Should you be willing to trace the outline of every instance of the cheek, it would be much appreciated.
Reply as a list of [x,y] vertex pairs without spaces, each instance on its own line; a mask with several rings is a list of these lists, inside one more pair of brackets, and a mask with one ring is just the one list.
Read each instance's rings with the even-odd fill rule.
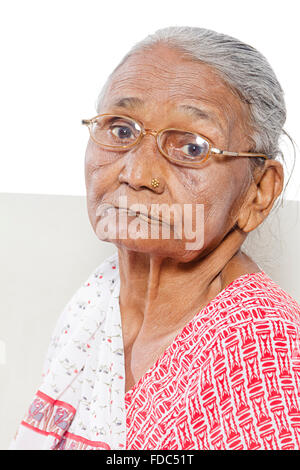
[[[228,173],[221,172],[216,168],[208,165],[200,169],[183,168],[176,167],[176,174],[177,184],[174,186],[179,188],[179,197],[181,202],[202,203],[212,207],[218,200],[222,200],[225,193],[225,199],[232,190],[232,184],[231,177]],[[228,185],[231,185],[229,192],[228,190]]]
[[197,204],[203,204],[204,214],[204,235],[205,245],[209,245],[214,239],[219,239],[234,225],[244,192],[245,184],[245,176],[237,175],[231,167],[211,166],[198,170],[184,168],[176,171],[180,171],[180,180],[178,174],[178,180],[181,184],[177,185],[180,189],[173,197],[182,204],[191,204],[193,208],[192,212],[193,216],[193,227],[195,227]]
[[96,144],[90,140],[87,146],[85,157],[85,177],[86,187],[88,192],[95,190],[104,190],[106,186],[112,183],[114,171],[113,172],[114,165],[112,164],[116,163],[116,158],[114,153],[106,151],[102,149]]
[[223,175],[222,180],[218,179],[213,186],[214,188],[214,192],[210,194],[210,198],[208,204],[205,218],[207,227],[207,232],[209,237],[213,237],[217,236],[221,237],[233,227],[237,220],[240,208],[243,202],[248,184],[248,178],[246,174],[239,174],[232,171]]
[[95,143],[90,139],[88,143],[85,155],[85,176],[87,184],[91,180],[95,173],[99,173],[102,169],[106,170],[106,168],[111,166],[119,160],[120,156],[114,152],[105,150]]
[[85,159],[85,181],[86,187],[87,207],[88,213],[92,226],[94,226],[96,222],[96,218],[95,214],[99,204],[107,193],[111,192],[113,186],[118,176],[117,162],[115,165],[107,163],[108,164],[103,164],[103,158],[104,152],[96,146],[93,142],[89,142],[86,152]]

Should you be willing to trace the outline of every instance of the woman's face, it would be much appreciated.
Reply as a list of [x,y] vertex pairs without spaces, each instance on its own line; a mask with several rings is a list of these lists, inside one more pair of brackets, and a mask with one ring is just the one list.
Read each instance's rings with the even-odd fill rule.
[[[87,147],[85,165],[88,213],[93,229],[99,238],[114,242],[117,246],[136,251],[161,255],[184,261],[191,260],[214,249],[235,224],[251,180],[249,159],[217,156],[211,157],[198,168],[188,168],[171,163],[158,150],[154,136],[147,134],[138,146],[123,152],[106,150],[90,140]],[[143,123],[145,127],[156,130],[172,127],[196,132],[209,138],[215,148],[233,151],[248,151],[252,145],[247,136],[248,109],[209,66],[185,59],[174,49],[157,44],[152,50],[136,53],[117,69],[103,98],[98,112],[127,115]],[[101,215],[98,210],[104,202],[115,207],[124,207],[124,199],[129,207],[133,204],[142,204],[149,214],[153,204],[165,204],[169,207],[176,207],[183,216],[185,203],[190,206],[185,216],[192,224],[194,230],[202,232],[204,238],[196,250],[187,249],[187,242],[194,241],[186,237],[184,228],[181,238],[174,238],[174,232],[179,233],[183,221],[171,217],[170,238],[162,238],[161,225],[159,239],[151,237],[150,229],[146,235],[149,223],[132,214],[119,221],[120,209],[115,209]],[[114,228],[109,237],[103,237],[103,227],[107,224]],[[151,184],[152,178],[159,178],[159,186],[154,188]],[[144,239],[131,236],[136,227]],[[204,217],[199,219],[200,207],[204,208]],[[126,98],[139,98],[134,101]],[[193,111],[189,106],[199,109]],[[131,224],[130,236],[128,229]]]

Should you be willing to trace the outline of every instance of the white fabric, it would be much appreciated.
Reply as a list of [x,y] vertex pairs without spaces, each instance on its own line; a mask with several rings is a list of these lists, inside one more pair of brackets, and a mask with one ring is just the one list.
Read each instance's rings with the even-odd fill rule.
[[[44,368],[44,379],[39,389],[39,395],[24,419],[27,426],[21,423],[16,437],[10,445],[10,449],[53,449],[60,441],[55,432],[49,433],[49,429],[58,429],[61,435],[67,432],[68,447],[79,445],[69,435],[79,436],[85,440],[84,448],[94,448],[92,442],[101,442],[113,449],[126,449],[125,382],[124,356],[121,319],[119,305],[120,282],[118,264],[118,254],[116,253],[104,261],[88,278],[68,303],[59,318],[51,340]],[[76,410],[68,424],[62,423],[63,419],[59,420],[59,412],[63,417],[65,407],[60,408],[60,402],[67,403]],[[58,402],[51,404],[43,405],[43,394]],[[52,420],[44,418],[48,408]],[[36,412],[41,406],[40,415]],[[57,416],[53,422],[53,415]]]

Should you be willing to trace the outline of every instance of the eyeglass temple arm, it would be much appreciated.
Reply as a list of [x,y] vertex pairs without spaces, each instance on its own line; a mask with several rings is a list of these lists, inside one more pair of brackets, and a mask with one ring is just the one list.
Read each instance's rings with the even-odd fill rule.
[[211,151],[211,153],[219,155],[230,156],[234,156],[256,157],[261,157],[265,159],[269,159],[269,157],[263,154],[256,153],[252,153],[242,152],[240,153],[227,151],[223,151],[216,148],[212,148]]
[[90,125],[92,121],[89,119],[85,120],[87,119],[84,119],[81,121],[82,125]]

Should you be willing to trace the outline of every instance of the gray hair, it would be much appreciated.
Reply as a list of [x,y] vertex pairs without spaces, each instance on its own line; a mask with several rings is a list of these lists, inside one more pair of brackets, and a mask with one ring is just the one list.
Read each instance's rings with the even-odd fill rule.
[[[137,52],[152,48],[156,43],[163,43],[180,50],[183,56],[212,66],[233,91],[237,93],[241,100],[249,104],[250,124],[252,129],[251,136],[254,145],[251,151],[265,154],[274,159],[280,156],[284,160],[279,141],[282,135],[286,135],[291,141],[294,147],[293,141],[283,129],[286,118],[286,109],[283,90],[273,70],[265,57],[253,47],[233,37],[207,29],[195,27],[180,27],[175,26],[160,29],[134,45],[110,75],[101,92],[98,99],[98,108],[107,89],[111,76],[130,56]],[[251,159],[254,164],[261,159]]]

